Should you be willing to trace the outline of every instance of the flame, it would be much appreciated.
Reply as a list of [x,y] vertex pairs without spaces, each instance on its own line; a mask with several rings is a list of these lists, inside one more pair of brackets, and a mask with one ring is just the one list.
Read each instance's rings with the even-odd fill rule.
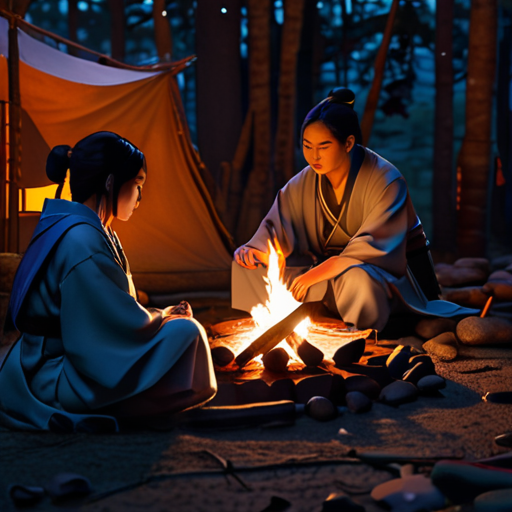
[[[284,256],[278,244],[276,244],[277,248],[269,241],[269,262],[265,279],[268,298],[264,304],[259,304],[251,309],[251,314],[256,326],[253,334],[257,337],[290,314],[302,304],[295,300],[292,294],[287,288],[282,278],[285,262]],[[295,332],[304,338],[307,337],[311,322],[308,316],[295,328]],[[285,349],[292,360],[299,361],[298,357],[284,339],[277,346]]]

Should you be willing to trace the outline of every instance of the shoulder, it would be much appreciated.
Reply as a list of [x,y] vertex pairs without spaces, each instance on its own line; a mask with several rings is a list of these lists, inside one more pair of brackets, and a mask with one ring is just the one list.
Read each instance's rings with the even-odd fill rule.
[[88,223],[78,223],[74,225],[65,233],[58,246],[55,253],[55,260],[63,266],[64,274],[84,261],[98,254],[102,254],[110,258],[112,258],[105,235],[96,227]]
[[316,175],[315,171],[308,165],[287,182],[287,184],[281,190],[286,193],[287,192],[296,191],[312,185],[315,183]]
[[366,178],[382,187],[385,187],[397,180],[405,181],[402,175],[394,165],[371,149],[364,147],[365,157],[361,169],[366,176]]

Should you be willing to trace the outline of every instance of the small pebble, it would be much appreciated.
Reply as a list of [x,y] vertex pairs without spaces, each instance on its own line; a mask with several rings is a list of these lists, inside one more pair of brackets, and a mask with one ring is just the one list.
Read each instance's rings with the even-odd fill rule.
[[353,391],[347,393],[345,397],[346,403],[349,410],[353,413],[361,413],[366,412],[370,410],[372,406],[372,401],[364,394],[358,391]]
[[273,349],[268,352],[263,356],[262,361],[266,369],[270,371],[278,373],[286,371],[289,358],[288,354],[285,349],[281,347],[276,347],[278,348]]
[[329,421],[337,417],[338,413],[338,410],[330,400],[324,397],[318,396],[313,396],[307,403],[305,407],[305,413],[312,418],[318,421]]
[[409,382],[399,381],[395,381],[382,389],[379,398],[380,401],[389,405],[399,405],[403,403],[414,401],[417,397],[418,391],[415,385]]
[[467,317],[460,321],[457,327],[457,335],[460,341],[467,345],[480,345],[503,344],[512,344],[512,323],[504,319],[493,317],[487,317],[483,318],[477,317]]
[[418,389],[421,393],[428,393],[432,392],[437,391],[446,387],[446,383],[445,379],[437,375],[427,375],[419,380],[416,385],[417,385]]
[[333,357],[336,366],[347,366],[351,364],[359,361],[365,350],[366,345],[366,341],[363,337],[349,342],[339,347],[335,353]]
[[419,321],[415,328],[416,334],[427,340],[431,339],[437,336],[442,333],[447,332],[455,332],[457,323],[455,320],[448,318],[426,318]]

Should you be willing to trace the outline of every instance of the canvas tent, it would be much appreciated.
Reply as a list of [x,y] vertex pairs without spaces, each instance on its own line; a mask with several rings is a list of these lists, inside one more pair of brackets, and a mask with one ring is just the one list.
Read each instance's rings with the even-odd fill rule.
[[[179,91],[172,71],[162,72],[143,72],[117,68],[78,58],[59,51],[37,40],[18,28],[20,94],[22,113],[22,129],[21,186],[29,188],[51,184],[45,175],[45,162],[49,149],[58,144],[73,144],[94,131],[107,130],[119,133],[139,147],[147,156],[148,178],[140,208],[127,223],[116,222],[114,226],[122,241],[130,261],[136,284],[151,293],[167,293],[196,289],[228,289],[231,257],[230,238],[218,218],[199,172],[200,160],[190,141],[185,120],[181,114]],[[0,16],[0,101],[8,101],[8,21]]]

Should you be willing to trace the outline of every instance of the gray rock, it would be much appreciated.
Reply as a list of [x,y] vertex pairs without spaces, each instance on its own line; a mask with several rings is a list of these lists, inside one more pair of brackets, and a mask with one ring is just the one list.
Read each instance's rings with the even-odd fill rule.
[[490,317],[481,318],[479,317],[469,317],[460,321],[457,327],[457,336],[461,342],[467,345],[480,345],[503,344],[512,344],[512,323],[502,318]]
[[338,413],[338,410],[330,400],[324,397],[318,396],[313,396],[307,403],[305,407],[305,413],[309,416],[319,421],[329,421],[337,417]]
[[335,353],[333,357],[336,366],[346,366],[352,363],[359,361],[365,350],[366,345],[366,341],[363,337],[359,339],[353,340],[339,347]]
[[427,375],[419,380],[416,385],[417,385],[418,389],[422,394],[437,391],[446,387],[446,383],[445,379],[437,375]]
[[391,405],[395,406],[416,400],[418,393],[418,391],[415,385],[409,382],[400,381],[396,381],[383,388],[379,397],[379,401]]
[[415,329],[416,334],[427,340],[431,339],[445,332],[455,332],[457,324],[455,320],[448,318],[427,318],[419,321]]
[[359,413],[366,412],[370,410],[372,406],[372,401],[364,394],[358,391],[353,391],[346,394],[346,403],[349,410],[354,413]]

